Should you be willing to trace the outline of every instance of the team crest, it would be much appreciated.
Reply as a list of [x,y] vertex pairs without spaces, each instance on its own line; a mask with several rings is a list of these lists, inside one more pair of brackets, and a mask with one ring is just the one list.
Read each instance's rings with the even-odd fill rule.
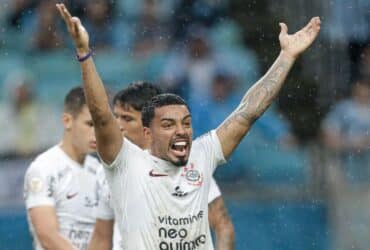
[[190,167],[184,167],[184,171],[182,175],[181,176],[185,177],[185,178],[191,186],[192,185],[197,186],[201,186],[203,182],[203,176],[201,172],[199,170],[195,169],[194,168],[194,164],[192,163],[191,162]]

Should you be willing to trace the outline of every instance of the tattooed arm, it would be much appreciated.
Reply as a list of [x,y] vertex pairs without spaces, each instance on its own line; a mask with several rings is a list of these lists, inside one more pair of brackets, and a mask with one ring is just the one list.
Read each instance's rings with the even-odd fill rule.
[[312,44],[319,32],[320,28],[320,19],[316,16],[301,30],[292,35],[288,35],[288,28],[284,23],[280,23],[281,29],[279,38],[281,49],[280,54],[272,66],[262,78],[250,88],[243,98],[240,104],[237,108],[217,129],[217,134],[220,140],[225,158],[229,157],[232,152],[240,142],[252,125],[256,119],[258,119],[269,106],[277,95],[282,86],[287,75],[294,63],[297,57]]
[[227,213],[226,206],[225,208],[224,202],[221,196],[219,196],[209,204],[209,211],[208,215],[209,221],[211,227],[214,231],[216,236],[216,249],[221,250],[232,250],[236,247],[234,246],[235,242],[234,228],[232,223]]

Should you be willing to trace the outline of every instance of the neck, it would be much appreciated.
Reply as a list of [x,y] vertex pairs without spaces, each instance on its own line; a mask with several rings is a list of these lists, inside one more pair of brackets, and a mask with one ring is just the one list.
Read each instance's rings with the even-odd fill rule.
[[150,150],[150,146],[149,143],[145,143],[147,144],[144,144],[141,148],[144,150]]
[[86,154],[81,153],[70,143],[64,138],[60,145],[61,149],[73,160],[75,161],[81,165],[83,165],[86,155]]

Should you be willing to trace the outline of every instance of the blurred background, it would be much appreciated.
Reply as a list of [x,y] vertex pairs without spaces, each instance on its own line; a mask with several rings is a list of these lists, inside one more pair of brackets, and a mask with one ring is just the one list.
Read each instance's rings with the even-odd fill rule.
[[[291,33],[298,30],[313,16],[320,16],[322,20],[321,33],[314,45],[298,60],[276,102],[257,122],[225,166],[218,168],[215,176],[220,185],[235,228],[237,249],[273,250],[308,249],[369,249],[370,239],[370,100],[370,0],[291,1],[249,0],[70,0],[65,2],[73,14],[79,16],[90,33],[90,39],[97,67],[109,92],[114,93],[128,85],[132,80],[148,80],[159,84],[166,90],[180,94],[188,101],[193,113],[195,136],[216,127],[238,104],[244,92],[267,70],[279,53],[279,21],[287,23]],[[81,83],[80,71],[71,42],[52,0],[0,0],[0,249],[31,249],[22,195],[24,171],[35,155],[58,142],[62,132],[61,118],[63,98],[69,89]]]

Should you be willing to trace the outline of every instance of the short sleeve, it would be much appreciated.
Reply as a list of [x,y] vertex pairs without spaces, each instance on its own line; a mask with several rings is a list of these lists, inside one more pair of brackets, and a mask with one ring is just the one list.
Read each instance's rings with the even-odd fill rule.
[[135,157],[138,151],[144,151],[140,149],[137,146],[131,142],[126,138],[123,141],[121,148],[119,152],[114,160],[110,165],[103,161],[99,154],[99,156],[101,162],[106,169],[110,169],[112,170],[118,168],[126,168],[127,166],[126,162],[128,157]]
[[208,197],[208,204],[209,204],[215,200],[217,198],[221,196],[221,192],[214,178],[212,177],[211,179],[209,192]]
[[44,163],[40,161],[34,161],[30,166],[25,175],[24,186],[24,194],[25,204],[27,209],[38,206],[55,206],[55,185],[56,179],[52,172],[48,170],[48,166]]
[[224,157],[221,144],[216,132],[216,130],[212,130],[199,138],[196,140],[198,144],[197,146],[200,146],[206,157],[207,155],[207,161],[208,161],[211,168],[210,170],[212,174],[213,173],[216,167],[219,165],[226,163],[225,157]]

